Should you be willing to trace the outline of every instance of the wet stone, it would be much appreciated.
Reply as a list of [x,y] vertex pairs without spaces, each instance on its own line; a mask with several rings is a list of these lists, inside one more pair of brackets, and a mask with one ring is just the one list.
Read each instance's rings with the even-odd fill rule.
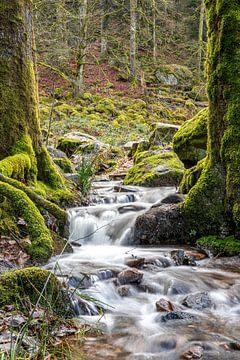
[[207,292],[198,292],[194,294],[190,294],[183,300],[182,304],[187,307],[196,310],[202,310],[208,308],[209,308],[212,306],[212,302]]
[[130,290],[129,286],[125,285],[118,287],[117,290],[118,294],[122,297],[126,297],[130,294]]
[[183,250],[173,250],[175,251],[171,251],[170,255],[173,260],[174,261],[176,266],[196,266],[196,262],[194,258],[192,256],[188,256]]
[[221,343],[220,346],[222,348],[226,351],[240,351],[240,342],[228,342],[226,343]]
[[202,358],[202,357],[204,350],[201,346],[193,346],[186,351],[180,356],[180,360],[194,359],[198,359]]
[[195,317],[191,314],[185,312],[179,311],[173,311],[166,314],[161,316],[161,321],[164,322],[166,322],[176,320],[193,320]]
[[154,339],[151,344],[151,350],[153,353],[157,353],[163,351],[169,351],[175,349],[177,345],[177,340],[173,338],[163,338],[162,340],[162,336],[158,336],[160,337]]
[[160,299],[160,300],[156,302],[156,310],[159,312],[166,312],[164,311],[170,312],[176,310],[177,310],[177,306],[170,302],[170,301],[163,298]]
[[118,280],[121,285],[130,284],[140,284],[141,281],[143,277],[143,274],[136,269],[132,268],[134,269],[128,269],[124,270],[118,274]]
[[135,268],[139,269],[140,268],[144,265],[145,259],[146,258],[130,258],[132,259],[127,259],[125,262],[125,263],[128,267]]
[[185,294],[188,294],[190,291],[190,286],[184,282],[179,280],[173,279],[168,282],[164,288],[164,293],[169,296]]

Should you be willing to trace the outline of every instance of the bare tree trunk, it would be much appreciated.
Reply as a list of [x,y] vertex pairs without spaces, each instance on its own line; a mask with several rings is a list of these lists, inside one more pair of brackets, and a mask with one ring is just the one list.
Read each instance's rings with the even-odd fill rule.
[[130,68],[131,78],[134,79],[136,78],[136,61],[137,45],[136,41],[137,25],[137,0],[130,0]]
[[88,0],[81,0],[79,6],[79,38],[77,56],[77,79],[75,89],[75,96],[77,97],[82,92],[84,84],[84,77],[85,67],[86,57],[87,39],[88,23],[87,19],[88,11]]
[[156,1],[154,0],[152,0],[153,16],[153,21],[152,19],[153,23],[153,61],[155,65],[156,63],[157,52],[156,35]]
[[110,5],[109,0],[102,0],[102,10],[101,29],[101,52],[100,56],[104,59],[107,53],[108,47],[107,33],[109,22],[109,11]]
[[200,82],[201,78],[202,62],[203,40],[203,33],[204,19],[205,11],[204,0],[201,0],[200,16],[199,25],[199,35],[198,60],[198,79]]

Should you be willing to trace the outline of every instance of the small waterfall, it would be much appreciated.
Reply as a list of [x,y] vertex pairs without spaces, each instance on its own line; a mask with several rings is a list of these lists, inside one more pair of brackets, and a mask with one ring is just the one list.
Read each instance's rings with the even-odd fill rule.
[[[177,266],[171,254],[174,248],[131,248],[134,223],[137,216],[147,211],[154,203],[158,203],[167,196],[175,192],[175,188],[160,188],[152,189],[137,187],[125,187],[119,182],[95,183],[92,206],[69,209],[71,242],[83,245],[74,247],[74,253],[67,255],[63,255],[58,262],[59,276],[67,283],[72,293],[71,302],[75,312],[83,321],[98,321],[111,336],[108,340],[113,346],[119,346],[131,354],[125,360],[145,360],[150,359],[179,360],[182,354],[196,348],[205,354],[204,358],[233,359],[238,357],[226,357],[226,352],[221,344],[225,343],[234,344],[240,337],[239,317],[240,313],[240,274],[207,268],[207,259],[200,259],[185,266]],[[121,274],[126,270],[142,276],[140,281],[120,282]],[[172,306],[172,311],[157,311],[157,302],[162,306]],[[54,257],[46,268],[52,269],[56,263]],[[181,248],[180,254],[191,250]],[[139,270],[131,269],[136,266]]]

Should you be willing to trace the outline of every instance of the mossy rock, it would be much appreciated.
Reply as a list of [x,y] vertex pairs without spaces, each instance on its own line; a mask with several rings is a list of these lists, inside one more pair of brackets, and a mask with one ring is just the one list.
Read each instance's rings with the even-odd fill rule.
[[49,271],[34,267],[19,270],[15,270],[3,273],[0,277],[0,309],[7,305],[11,305],[27,314],[31,311],[38,301],[44,308],[59,314],[69,315],[70,311],[70,303],[67,295],[63,290],[61,284],[57,278],[52,274]]
[[123,184],[127,185],[131,184],[145,186],[178,186],[183,176],[184,170],[184,166],[178,158],[174,153],[170,151],[166,151],[162,150],[160,153],[148,152],[148,151],[138,154],[138,158],[136,164],[129,170]]
[[185,85],[191,83],[193,78],[193,75],[191,71],[188,67],[175,64],[171,64],[173,65],[163,65],[156,70],[155,72],[155,76],[158,82],[165,85]]
[[203,237],[198,240],[197,243],[200,247],[204,248],[204,249],[212,251],[215,255],[221,253],[222,255],[229,256],[239,255],[240,253],[240,240],[237,239],[233,236],[229,236],[223,239],[221,239],[216,236],[206,236],[208,237]]
[[191,168],[186,170],[183,177],[182,181],[180,185],[180,192],[186,195],[197,182],[201,175],[204,168],[206,159],[205,158],[201,160],[197,163],[198,164]]
[[58,149],[64,152],[69,156],[71,156],[75,153],[89,154],[92,153],[98,153],[104,145],[104,144],[100,142],[95,138],[87,134],[86,134],[79,132],[73,132],[75,133],[71,133],[67,134],[63,137],[58,140],[57,149]]
[[54,163],[59,166],[61,170],[65,173],[72,173],[73,171],[73,165],[71,161],[66,157],[62,157],[64,158],[56,158],[54,159]]
[[171,124],[159,123],[157,123],[154,129],[150,135],[150,139],[149,139],[151,147],[152,146],[160,146],[167,145],[171,143],[175,134],[179,129],[179,126]]
[[187,168],[194,166],[201,160],[206,157],[207,139],[207,129],[208,113],[208,109],[203,109],[192,119],[188,121],[182,126],[180,128],[173,138],[173,148],[177,155]]

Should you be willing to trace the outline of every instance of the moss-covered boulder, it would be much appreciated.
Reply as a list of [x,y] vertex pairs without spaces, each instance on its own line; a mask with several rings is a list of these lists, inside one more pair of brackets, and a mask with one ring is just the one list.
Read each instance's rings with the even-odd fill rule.
[[197,163],[198,164],[191,168],[186,170],[184,174],[183,178],[180,185],[180,189],[181,193],[186,194],[190,191],[192,187],[196,184],[201,175],[204,168],[206,159],[205,158],[201,160]]
[[37,303],[41,304],[44,308],[59,314],[68,314],[71,312],[70,307],[70,302],[67,295],[58,279],[48,271],[38,268],[33,267],[20,270],[15,270],[3,273],[0,277],[0,309],[7,305],[12,305],[25,313],[29,313]]
[[193,78],[193,75],[191,71],[188,67],[175,64],[170,64],[172,65],[163,65],[156,70],[155,72],[155,76],[158,82],[165,85],[186,85],[191,83]]
[[134,184],[134,185],[151,186],[178,186],[183,176],[184,170],[184,166],[178,158],[176,154],[168,150],[163,149],[156,151],[146,151],[138,154],[136,158],[136,162],[132,168],[128,172],[126,177],[124,181],[125,185]]
[[73,165],[71,161],[66,157],[62,158],[56,158],[54,159],[54,163],[59,166],[61,170],[65,173],[73,173]]
[[149,138],[150,146],[163,146],[172,143],[173,138],[175,134],[179,129],[179,126],[171,124],[161,123],[157,123],[154,128],[154,129],[150,135],[150,140]]
[[98,141],[95,137],[79,132],[75,132],[71,133],[68,133],[58,140],[57,149],[58,149],[64,152],[69,156],[71,156],[75,153],[80,153],[84,154],[97,153],[103,148],[107,146],[106,145]]
[[177,155],[187,168],[194,166],[201,160],[206,156],[207,140],[207,127],[208,113],[208,109],[203,109],[192,119],[186,122],[178,131],[175,135],[173,139],[173,148]]

